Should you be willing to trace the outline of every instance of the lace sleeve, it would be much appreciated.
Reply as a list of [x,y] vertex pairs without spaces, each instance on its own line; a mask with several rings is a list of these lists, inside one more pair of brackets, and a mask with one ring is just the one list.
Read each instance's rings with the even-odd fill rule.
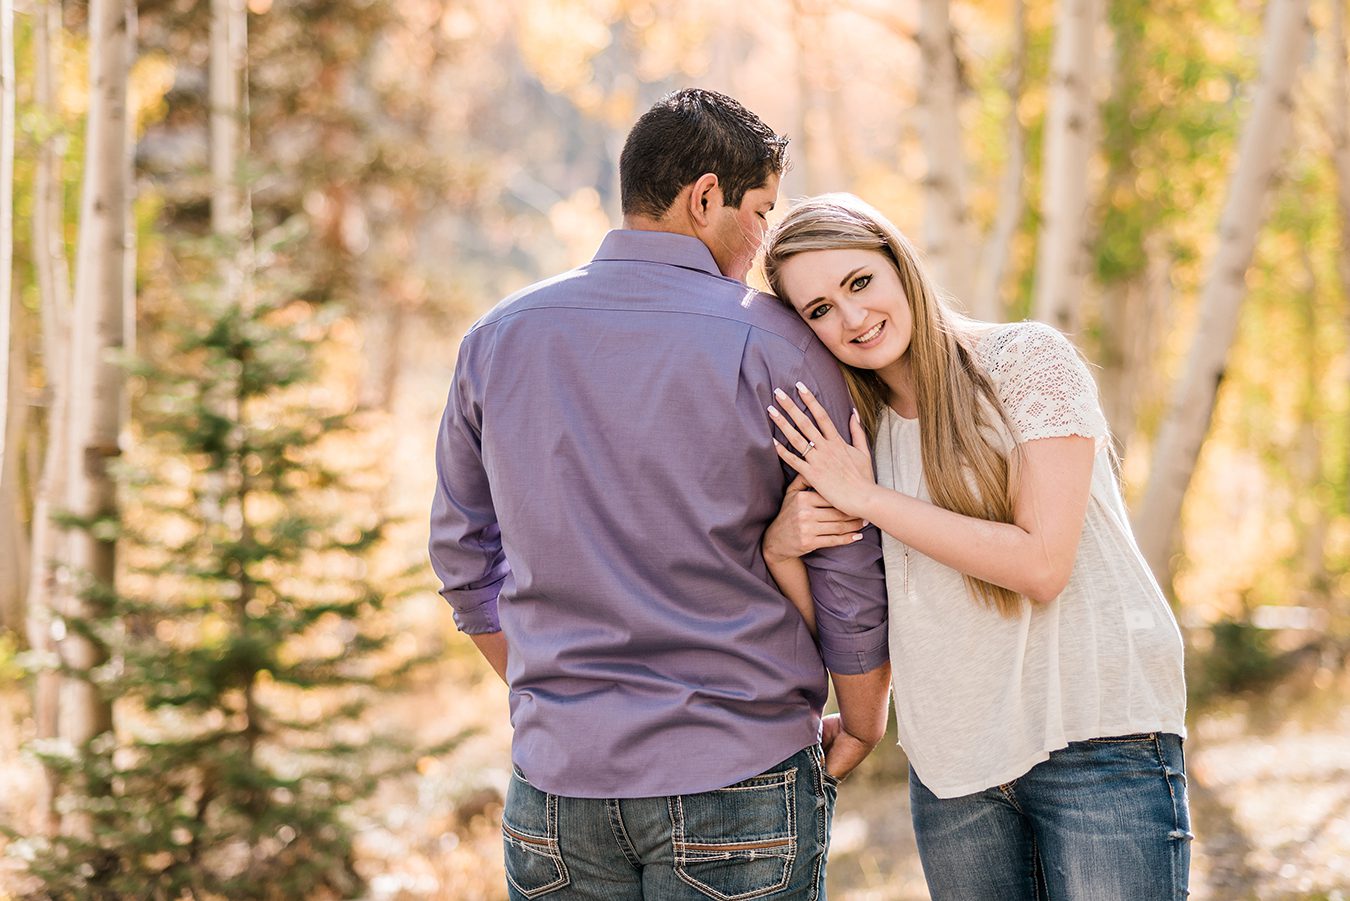
[[1100,407],[1096,385],[1084,361],[1070,342],[1054,328],[1038,322],[1023,322],[1001,329],[985,339],[990,345],[986,358],[989,372],[1020,442],[1073,435],[1094,438],[1100,448],[1107,435],[1108,427]]

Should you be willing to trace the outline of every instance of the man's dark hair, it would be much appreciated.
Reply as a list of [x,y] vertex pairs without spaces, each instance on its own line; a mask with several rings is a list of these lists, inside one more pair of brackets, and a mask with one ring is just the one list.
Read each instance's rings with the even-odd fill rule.
[[667,211],[682,188],[709,172],[717,175],[725,204],[738,208],[746,192],[764,185],[771,174],[781,174],[787,166],[787,138],[777,135],[760,118],[729,96],[710,90],[691,88],[669,93],[642,115],[629,133],[620,158],[621,197],[623,214],[659,218]]

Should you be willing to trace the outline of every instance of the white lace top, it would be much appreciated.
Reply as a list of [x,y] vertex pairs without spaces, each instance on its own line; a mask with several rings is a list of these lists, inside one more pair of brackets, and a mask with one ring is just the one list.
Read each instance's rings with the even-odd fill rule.
[[[1169,607],[1136,546],[1106,447],[1107,429],[1090,372],[1067,339],[1048,325],[1025,322],[996,327],[978,339],[974,354],[992,378],[1019,442],[1073,435],[1098,439],[1090,497],[1072,577],[1062,594],[1047,605],[1026,601],[1019,617],[1004,617],[970,596],[960,573],[883,534],[890,612],[889,636],[900,742],[923,783],[939,797],[957,797],[1009,782],[1073,740],[1161,730],[1184,736],[1185,693],[1180,632]],[[923,477],[918,423],[887,409],[874,448],[879,484],[930,501]]]

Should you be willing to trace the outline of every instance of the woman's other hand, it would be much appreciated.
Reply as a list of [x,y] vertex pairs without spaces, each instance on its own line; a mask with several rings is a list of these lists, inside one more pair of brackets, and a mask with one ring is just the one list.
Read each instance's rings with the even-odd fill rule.
[[811,490],[803,477],[797,476],[789,486],[779,513],[766,532],[763,542],[764,557],[770,565],[801,556],[821,548],[848,544],[861,538],[860,531],[866,524],[863,520],[848,516],[833,507],[816,492]]
[[844,512],[861,510],[876,486],[867,439],[856,411],[850,418],[851,441],[846,439],[836,430],[828,414],[806,387],[798,382],[798,393],[811,415],[807,415],[780,389],[775,389],[775,397],[783,410],[770,406],[768,411],[773,422],[782,432],[795,453],[775,440],[775,447],[780,457],[801,476],[827,503]]

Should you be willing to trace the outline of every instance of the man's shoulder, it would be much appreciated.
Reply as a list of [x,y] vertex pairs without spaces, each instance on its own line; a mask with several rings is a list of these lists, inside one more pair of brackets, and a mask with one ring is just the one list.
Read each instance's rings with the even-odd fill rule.
[[470,327],[469,334],[494,325],[516,313],[533,308],[555,304],[579,288],[579,280],[585,277],[585,267],[578,267],[528,285],[507,296],[490,309]]
[[[697,290],[706,300],[694,306],[679,305],[687,312],[740,320],[770,341],[783,341],[804,352],[816,341],[808,326],[778,298],[735,280],[706,274]],[[539,281],[522,288],[500,301],[474,323],[468,331],[470,335],[491,327],[520,313],[563,305],[583,297],[593,288],[607,294],[613,286],[601,284],[607,281],[606,273],[593,271],[592,264],[587,264]],[[596,284],[589,284],[590,279],[597,279]]]
[[783,340],[803,351],[817,343],[810,329],[797,313],[789,308],[775,296],[747,287],[740,304],[746,322],[753,328],[775,338]]

